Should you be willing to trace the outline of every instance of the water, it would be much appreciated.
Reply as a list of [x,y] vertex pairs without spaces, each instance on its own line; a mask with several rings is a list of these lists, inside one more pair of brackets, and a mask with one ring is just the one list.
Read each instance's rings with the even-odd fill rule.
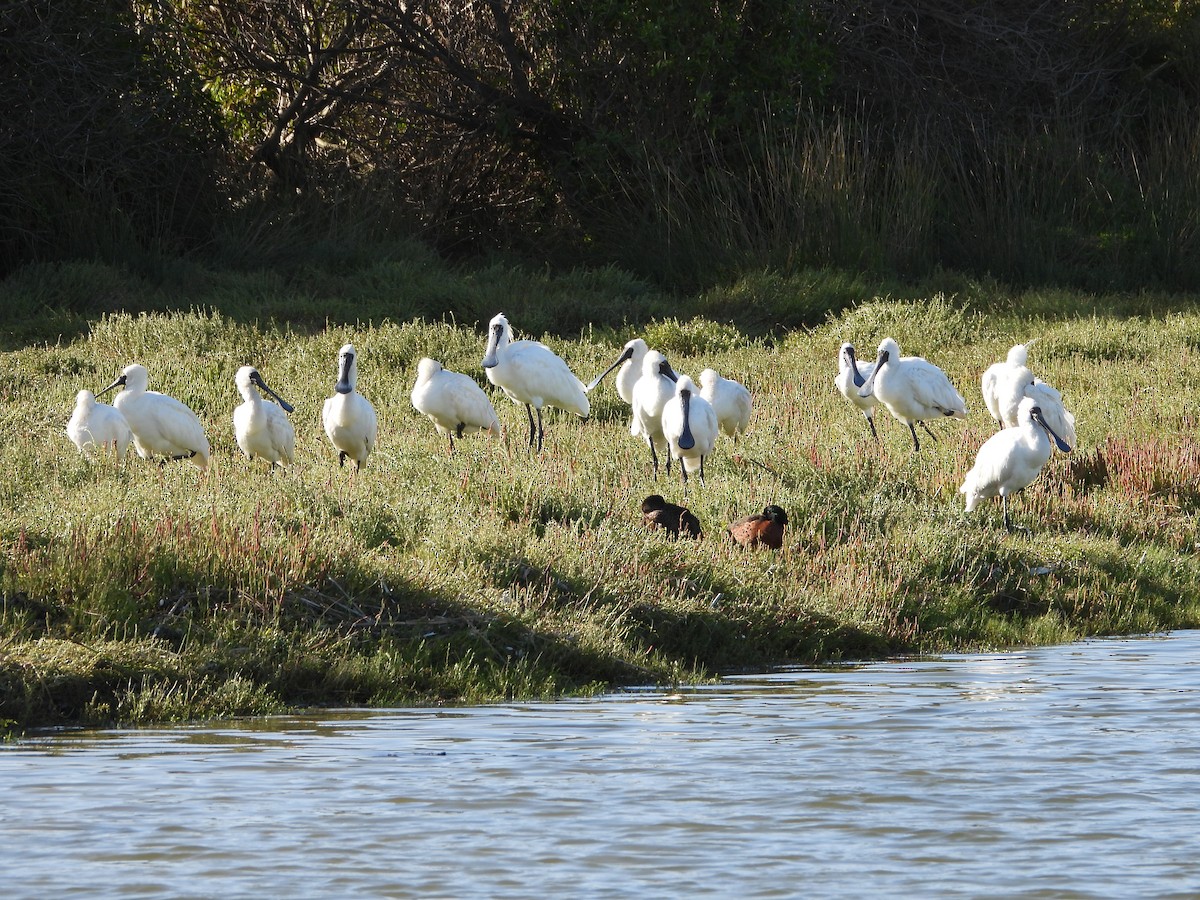
[[410,709],[278,718],[213,727],[59,733],[0,749],[0,895],[6,897],[864,897],[1200,897],[1200,631],[1162,637],[1100,641],[1007,654],[960,656],[730,678],[719,685],[671,693],[643,690],[588,700],[444,710]]

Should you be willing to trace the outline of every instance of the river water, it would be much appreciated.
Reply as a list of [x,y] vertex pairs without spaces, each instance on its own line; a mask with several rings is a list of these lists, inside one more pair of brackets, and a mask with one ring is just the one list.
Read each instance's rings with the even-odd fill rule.
[[638,690],[585,700],[448,709],[402,709],[271,718],[216,726],[53,733],[0,749],[0,897],[733,897],[1200,897],[1200,631],[1106,640],[1008,653],[894,661],[728,678],[719,684],[670,692]]

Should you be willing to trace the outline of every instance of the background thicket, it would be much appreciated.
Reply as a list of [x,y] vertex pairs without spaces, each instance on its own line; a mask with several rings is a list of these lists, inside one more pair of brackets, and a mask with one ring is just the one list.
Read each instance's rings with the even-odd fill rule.
[[504,252],[558,265],[613,263],[662,286],[691,290],[752,270],[792,271],[826,266],[910,277],[951,269],[1017,283],[1053,282],[1091,289],[1200,286],[1197,246],[1200,168],[1200,5],[1192,0],[931,0],[762,0],[753,4],[666,0],[414,0],[405,5],[383,0],[25,0],[0,7],[0,273],[37,261],[84,257],[145,269],[181,251],[248,268],[405,236],[453,254]]

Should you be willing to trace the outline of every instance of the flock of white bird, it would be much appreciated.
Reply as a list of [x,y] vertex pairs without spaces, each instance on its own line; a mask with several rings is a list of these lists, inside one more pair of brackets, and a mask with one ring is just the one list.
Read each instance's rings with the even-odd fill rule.
[[[747,388],[707,367],[701,374],[699,388],[689,376],[676,373],[664,355],[639,338],[627,342],[615,362],[586,386],[548,346],[533,340],[513,340],[508,319],[501,313],[491,320],[482,365],[489,381],[513,401],[526,407],[530,448],[542,451],[544,436],[542,409],[553,406],[586,418],[590,412],[589,394],[614,369],[618,394],[631,408],[630,434],[646,442],[657,479],[660,453],[665,455],[667,473],[676,460],[686,492],[690,473],[704,480],[704,466],[721,432],[736,440],[748,427],[753,403]],[[1056,447],[1068,453],[1075,442],[1075,421],[1055,389],[1032,374],[1027,365],[1029,344],[1014,345],[1005,361],[989,367],[980,381],[985,403],[1001,430],[984,443],[961,487],[968,513],[984,498],[1001,496],[1006,527],[1013,530],[1006,499],[1034,481]],[[186,459],[205,470],[211,450],[198,416],[179,400],[149,389],[147,368],[134,362],[111,385],[96,393],[80,390],[66,433],[82,452],[110,446],[122,460],[131,442],[141,458]],[[925,421],[937,418],[966,418],[967,404],[941,369],[919,357],[902,356],[894,339],[881,342],[874,363],[859,363],[852,343],[841,344],[836,387],[865,417],[874,438],[878,439],[873,413],[878,404],[907,426],[918,452],[917,424],[936,440]],[[419,361],[411,402],[450,443],[472,431],[501,432],[498,416],[486,394],[472,377],[445,369],[438,361],[424,357]],[[293,463],[296,433],[288,415],[294,408],[268,386],[254,366],[242,366],[234,378],[243,401],[232,414],[237,445],[248,458],[263,458],[273,466]],[[378,425],[374,406],[357,391],[357,351],[348,343],[339,350],[334,394],[322,405],[322,424],[342,466],[349,457],[361,471],[377,441]],[[96,398],[120,388],[111,407]]]

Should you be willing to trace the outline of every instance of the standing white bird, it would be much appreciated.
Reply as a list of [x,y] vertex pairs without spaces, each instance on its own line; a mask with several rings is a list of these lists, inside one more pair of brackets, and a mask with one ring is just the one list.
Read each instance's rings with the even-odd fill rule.
[[1027,397],[1020,402],[1018,411],[1019,423],[1017,428],[1003,430],[989,438],[978,451],[974,466],[968,473],[959,490],[965,495],[967,513],[973,512],[981,499],[998,496],[1002,498],[1004,523],[1007,530],[1014,531],[1007,507],[1007,496],[1023,489],[1034,481],[1052,453],[1051,438],[1061,451],[1070,452],[1072,447],[1050,428],[1034,400]]
[[339,454],[339,466],[343,466],[347,456],[355,461],[357,472],[362,469],[376,442],[378,429],[376,412],[371,403],[357,391],[357,352],[351,343],[340,347],[338,359],[338,379],[335,385],[335,394],[324,401],[322,419],[327,436]]
[[1076,422],[1075,416],[1065,408],[1060,391],[1041,379],[1035,377],[1032,383],[1025,387],[1024,396],[1031,398],[1042,411],[1042,415],[1049,427],[1072,447],[1076,446],[1077,441]]
[[891,338],[884,338],[879,347],[874,371],[859,392],[863,398],[873,394],[888,410],[894,418],[908,425],[917,452],[920,448],[914,425],[930,418],[941,417],[966,418],[967,410],[965,400],[955,389],[944,371],[920,357],[902,357],[896,341]]
[[870,428],[873,438],[879,440],[873,419],[873,415],[877,400],[873,393],[863,397],[859,392],[875,370],[875,362],[859,364],[853,343],[846,342],[841,345],[839,352],[839,373],[835,380],[835,384],[841,394],[863,413]]
[[[544,437],[542,409],[547,406],[560,408],[586,418],[591,411],[584,384],[573,374],[565,362],[544,344],[533,340],[512,341],[512,331],[506,318],[501,312],[489,322],[489,337],[482,365],[490,382],[501,388],[510,399],[525,406],[529,420],[531,449],[536,435],[537,453],[542,451]],[[531,407],[537,409],[536,430]]]
[[1032,372],[1027,368],[1028,349],[1035,342],[1032,340],[1024,344],[1017,344],[1010,348],[1005,361],[994,363],[986,369],[981,378],[981,391],[986,407],[999,427],[1017,427],[1017,408],[1024,393],[1024,387],[1033,380]]
[[417,380],[411,394],[413,407],[432,421],[438,433],[449,436],[450,450],[454,450],[454,436],[462,438],[465,431],[486,431],[495,435],[500,434],[500,427],[495,410],[484,392],[472,378],[464,374],[445,369],[439,361],[423,357],[418,364]]
[[112,445],[119,460],[124,460],[132,435],[130,427],[122,414],[112,406],[97,401],[93,392],[85,389],[77,392],[75,408],[66,428],[66,433],[82,454],[89,457],[93,449],[106,449]]
[[651,349],[643,358],[642,373],[634,387],[632,397],[633,420],[630,429],[631,435],[643,437],[651,450],[654,477],[657,478],[659,465],[656,446],[661,446],[667,455],[666,469],[669,475],[671,458],[668,445],[663,433],[661,418],[664,407],[674,396],[678,377],[663,354]]
[[[233,419],[236,442],[247,458],[261,457],[269,463],[272,469],[279,464],[289,465],[293,462],[295,447],[295,430],[286,413],[294,412],[294,408],[265,383],[257,369],[252,366],[241,366],[235,376],[235,383],[244,401],[234,410]],[[269,394],[278,404],[264,401],[259,391]]]
[[635,338],[626,343],[616,361],[607,368],[585,387],[589,394],[611,372],[619,366],[620,368],[616,380],[618,394],[624,402],[632,405],[633,389],[642,372],[642,362],[649,349],[645,341],[640,338]]
[[137,363],[127,366],[115,381],[95,395],[100,396],[118,387],[123,388],[116,396],[113,405],[125,418],[133,434],[133,443],[140,457],[148,459],[158,455],[175,460],[187,459],[202,470],[207,468],[210,454],[210,447],[199,419],[191,409],[177,399],[148,389],[148,370]]
[[697,391],[695,383],[687,375],[680,375],[676,384],[675,395],[663,408],[661,418],[662,430],[672,456],[680,461],[680,470],[683,484],[686,490],[689,471],[698,471],[700,482],[704,484],[704,459],[713,452],[719,427],[718,417],[711,404]]
[[750,392],[741,383],[723,377],[712,368],[706,368],[700,374],[700,396],[710,404],[716,414],[720,430],[736,440],[739,434],[744,434],[748,426],[752,409],[752,400]]

